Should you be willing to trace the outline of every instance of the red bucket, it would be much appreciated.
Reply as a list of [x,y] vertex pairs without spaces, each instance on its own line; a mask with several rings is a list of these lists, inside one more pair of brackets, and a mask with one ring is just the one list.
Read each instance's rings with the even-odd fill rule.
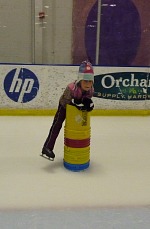
[[90,138],[79,140],[72,139],[66,138],[64,138],[64,144],[69,147],[76,148],[81,148],[88,147],[90,144]]

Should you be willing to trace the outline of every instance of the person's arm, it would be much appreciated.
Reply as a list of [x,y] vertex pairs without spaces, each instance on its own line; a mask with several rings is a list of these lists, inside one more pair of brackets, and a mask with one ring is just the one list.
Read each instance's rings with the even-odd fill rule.
[[71,91],[68,86],[67,86],[64,92],[60,98],[59,102],[65,109],[66,107],[66,105],[71,103],[72,97]]

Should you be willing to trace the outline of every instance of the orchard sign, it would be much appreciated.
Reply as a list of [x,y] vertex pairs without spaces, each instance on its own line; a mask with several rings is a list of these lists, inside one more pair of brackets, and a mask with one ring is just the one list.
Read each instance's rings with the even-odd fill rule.
[[118,73],[111,73],[107,74],[97,75],[94,78],[94,88],[95,92],[93,96],[105,99],[120,100],[149,100],[150,98],[150,80],[149,73],[143,72],[122,72]]

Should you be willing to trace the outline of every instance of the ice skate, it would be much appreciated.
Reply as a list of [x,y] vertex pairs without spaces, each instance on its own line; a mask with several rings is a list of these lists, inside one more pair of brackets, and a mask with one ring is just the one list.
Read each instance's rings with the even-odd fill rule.
[[43,147],[42,151],[42,155],[40,156],[44,156],[43,157],[52,161],[54,160],[55,156],[54,152],[51,150],[45,147]]

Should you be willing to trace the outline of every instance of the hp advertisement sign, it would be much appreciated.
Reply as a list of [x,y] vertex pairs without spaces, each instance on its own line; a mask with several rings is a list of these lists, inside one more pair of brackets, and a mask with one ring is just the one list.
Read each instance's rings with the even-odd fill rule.
[[16,68],[12,70],[6,75],[4,82],[4,89],[8,97],[12,100],[19,103],[25,103],[30,101],[34,99],[36,96],[38,92],[39,88],[39,84],[38,80],[36,76],[33,72],[28,69],[24,68],[18,69],[20,68]]

